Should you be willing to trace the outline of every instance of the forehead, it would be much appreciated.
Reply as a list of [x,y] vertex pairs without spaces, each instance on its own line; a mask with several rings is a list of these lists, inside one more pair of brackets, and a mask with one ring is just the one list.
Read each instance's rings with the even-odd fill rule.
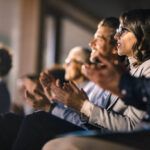
[[107,38],[108,37],[110,37],[113,31],[113,29],[109,27],[105,26],[99,26],[94,36],[95,37],[99,36]]

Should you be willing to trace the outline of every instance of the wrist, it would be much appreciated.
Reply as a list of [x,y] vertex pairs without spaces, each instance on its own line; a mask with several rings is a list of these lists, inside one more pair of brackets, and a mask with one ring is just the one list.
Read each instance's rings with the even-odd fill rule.
[[91,113],[94,107],[94,104],[87,100],[85,100],[80,111],[81,113],[88,117],[92,116],[91,115]]
[[50,111],[50,105],[46,105],[48,106],[45,106],[45,111],[48,112]]

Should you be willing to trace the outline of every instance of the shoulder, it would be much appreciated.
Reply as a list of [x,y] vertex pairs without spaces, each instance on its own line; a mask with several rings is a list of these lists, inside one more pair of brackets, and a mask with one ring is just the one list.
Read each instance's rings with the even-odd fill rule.
[[150,77],[150,59],[144,62],[140,65],[138,70],[139,70],[141,75],[146,77]]
[[147,60],[140,65],[140,67],[145,68],[146,67],[150,67],[150,59]]

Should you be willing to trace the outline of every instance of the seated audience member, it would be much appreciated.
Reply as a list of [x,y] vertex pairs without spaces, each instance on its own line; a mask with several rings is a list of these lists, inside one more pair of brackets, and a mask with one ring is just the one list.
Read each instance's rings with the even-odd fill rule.
[[[35,132],[39,134],[43,141],[41,140],[36,136],[32,141],[32,149],[34,144],[36,149],[40,148],[43,143],[49,138],[50,139],[54,138],[54,134],[55,135],[59,133],[64,133],[68,131],[75,130],[84,130],[81,128],[76,128],[78,127],[72,125],[67,122],[62,123],[62,120],[53,117],[49,115],[46,121],[46,114],[42,113],[37,113],[33,115],[28,117],[24,120],[24,121],[22,125],[15,144],[14,149],[20,149],[22,148],[27,149],[27,148],[23,146],[24,144],[28,146],[28,150],[29,148],[30,150],[30,145],[26,144],[29,142],[25,131],[27,128],[32,132],[27,133],[29,134],[30,133],[30,137],[34,137],[36,135]],[[105,109],[96,106],[96,110],[93,114],[93,117],[96,117],[102,120],[98,121],[104,124],[108,124],[109,128],[115,130],[132,130],[136,123],[140,122],[143,117],[145,113],[145,112],[138,110],[134,110],[134,108],[128,106],[123,104],[116,96],[111,96],[110,94],[105,98],[111,98],[110,104],[108,105],[107,109],[114,110],[112,111],[108,111]],[[115,41],[113,38],[115,31],[113,27],[110,22],[108,23],[107,24],[105,18],[99,25],[93,41],[91,43],[93,50],[92,56],[96,57],[99,53],[106,54],[105,52],[109,52],[113,54],[116,54]],[[45,85],[50,84],[51,86],[51,79],[54,80],[50,77],[49,79],[48,74],[42,74],[41,77],[41,81],[45,89],[46,90],[50,87],[45,87]],[[81,97],[80,98],[86,99],[83,96],[75,86],[76,85],[71,85],[74,89],[69,87],[72,91],[75,89],[77,91],[72,95],[71,99],[77,104],[76,106],[80,106],[80,104],[78,105],[78,101],[79,97],[76,97],[76,92],[79,93]],[[53,125],[54,122],[58,124],[65,124],[62,129],[61,129],[55,125]],[[100,109],[101,113],[100,112],[101,116],[100,118],[97,112],[97,111],[98,110]],[[108,116],[105,121],[103,116]],[[66,95],[66,93],[61,94],[62,97]],[[29,121],[31,125],[31,121],[33,126],[29,126]],[[49,94],[49,91],[46,91],[46,95]],[[59,95],[60,97],[60,91],[56,93]],[[101,127],[107,127],[102,125],[97,127]],[[44,122],[40,121],[43,117]],[[57,87],[53,85],[52,89]],[[139,113],[135,114],[135,112],[136,111]],[[24,143],[23,143],[19,141],[24,141]],[[116,60],[111,60],[116,62]],[[70,92],[67,91],[69,95]],[[102,51],[103,49],[104,47],[104,51]],[[113,48],[113,53],[112,51]],[[46,75],[46,80],[45,78]]]
[[[148,108],[143,105],[149,106],[148,94],[149,88],[142,86],[149,84],[145,82],[150,80],[143,77],[137,78],[133,77],[127,73],[123,75],[123,69],[118,64],[118,62],[111,62],[105,59],[104,56],[98,56],[98,59],[103,62],[104,66],[97,65],[89,66],[84,66],[83,71],[88,77],[90,79],[100,86],[118,95],[124,99],[121,100],[127,104],[132,105],[142,110],[146,110]],[[101,135],[101,134],[94,137],[69,137],[57,139],[46,144],[43,150],[47,149],[52,150],[61,146],[61,150],[68,149],[84,150],[95,149],[109,149],[110,147],[116,149],[149,149],[150,145],[149,141],[150,133],[146,125],[146,130],[142,130],[126,133],[123,132],[110,134]],[[138,48],[138,51],[133,51],[134,57],[139,56],[139,61],[134,60],[133,66],[139,63],[143,64],[142,61],[148,65],[150,52],[150,44],[149,46],[150,32],[146,32],[150,30],[150,9],[143,10],[142,8],[137,10],[133,10],[123,13],[120,18],[121,26],[119,30],[117,30],[116,37],[118,41],[118,51],[122,54],[122,48],[128,48],[129,44],[127,40],[134,32],[134,37],[130,38],[130,43],[135,37],[137,41],[133,48]],[[144,68],[145,72],[149,72],[148,68]],[[136,68],[134,71],[138,71]],[[125,43],[126,40],[127,46]],[[135,93],[139,91],[139,93]]]
[[[25,83],[26,91],[25,97],[28,104],[37,110],[43,110],[49,112],[51,107],[51,103],[48,99],[44,94],[43,89],[39,81],[39,77],[38,76],[37,80],[33,81],[32,79],[28,78],[25,79]],[[65,75],[65,71],[63,67],[58,65],[55,65],[49,69],[46,69],[46,72],[54,77],[54,79],[58,79],[60,80],[60,84],[63,85],[63,83],[67,82],[64,77]]]
[[[109,130],[116,131],[132,131],[139,124],[146,114],[146,111],[134,107],[129,105],[125,104],[122,99],[114,95],[110,95],[110,103],[108,106],[109,109],[105,109],[96,106],[90,102],[83,96],[82,91],[78,90],[73,83],[68,84],[63,87],[65,88],[60,88],[54,83],[50,83],[47,87],[54,89],[49,91],[50,94],[53,95],[53,99],[57,99],[61,102],[70,107],[79,113],[83,114],[89,118],[89,123]],[[114,38],[118,41],[118,53],[120,56],[125,55],[129,58],[130,72],[133,76],[139,77],[142,76],[150,77],[150,53],[148,45],[149,38],[146,31],[147,27],[144,28],[146,22],[149,22],[149,17],[145,14],[140,14],[139,16],[133,15],[129,16],[129,18],[124,13],[120,19],[120,25]],[[94,39],[91,43],[92,48],[94,51],[98,51],[99,45],[99,40],[101,32],[101,28],[99,28],[94,37]],[[93,72],[89,73],[84,72],[87,77],[92,81],[97,83],[99,79]],[[72,87],[72,91],[67,89]],[[101,63],[99,66],[104,67]],[[118,63],[117,59],[114,63]],[[143,16],[144,15],[147,17],[143,18]],[[143,33],[140,33],[142,29]],[[146,38],[143,43],[143,39]],[[94,66],[92,64],[91,68]],[[137,24],[134,22],[138,22]],[[148,27],[148,23],[146,24]],[[87,67],[88,69],[88,64]]]
[[4,78],[8,73],[10,70],[12,66],[12,55],[9,49],[3,45],[1,43],[0,46],[0,113],[8,112],[10,108],[10,102],[11,104],[10,96],[7,86],[4,80]]
[[[67,80],[71,80],[75,82],[79,88],[84,88],[89,82],[83,75],[81,72],[81,68],[82,64],[87,63],[89,63],[89,59],[91,51],[88,49],[80,47],[76,47],[72,49],[71,50],[68,55],[68,56],[65,61],[65,79]],[[50,108],[50,110],[51,114],[56,116],[62,119],[64,119],[72,123],[77,125],[82,126],[83,122],[80,121],[80,116],[76,113],[69,109],[66,109],[63,104],[62,104],[57,101],[55,101]],[[49,74],[51,75],[56,79],[61,79],[55,75],[55,71],[53,74],[50,69]],[[37,93],[33,92],[32,91],[32,96],[33,94],[36,98]],[[44,101],[44,94],[43,96],[43,103]],[[33,101],[31,97],[30,96],[31,101]],[[98,94],[95,96],[99,96]],[[36,101],[36,99],[33,100]],[[34,107],[33,104],[32,106]],[[45,83],[47,83],[46,81]],[[51,101],[50,102],[51,104]],[[83,126],[84,128],[84,125]]]
[[[23,124],[25,124],[20,128],[22,128],[18,136],[18,140],[16,141],[15,148],[16,149],[20,147],[21,149],[23,145],[20,145],[19,147],[19,139],[21,139],[23,132],[26,127],[25,127],[30,121],[30,123],[33,122],[35,126],[36,125],[39,123],[35,123],[38,121],[37,118],[41,118],[40,120],[47,117],[47,123],[43,124],[44,123],[40,122],[42,128],[38,129],[41,130],[41,129],[44,130],[39,132],[42,133],[42,137],[44,134],[43,141],[37,138],[39,137],[34,138],[34,134],[33,134],[30,132],[32,134],[33,144],[35,147],[35,149],[40,148],[42,144],[42,141],[44,144],[44,139],[46,140],[51,138],[59,132],[60,133],[64,133],[68,131],[77,130],[82,130],[85,128],[80,128],[76,126],[74,126],[68,122],[66,122],[57,118],[55,118],[49,115],[48,117],[46,114],[40,112],[30,116],[30,120],[26,119],[25,120]],[[113,38],[114,35],[117,27],[118,27],[119,23],[118,19],[111,17],[112,18],[107,18],[102,20],[99,24],[104,24],[102,25],[107,27],[101,30],[103,30],[103,33],[100,34],[105,34],[102,36],[108,36],[107,38],[111,39],[110,40],[110,42],[101,43],[102,45],[100,50],[99,51],[99,52],[108,56],[113,60],[119,59],[116,52],[117,52],[116,47],[116,43],[114,39]],[[88,85],[87,91],[89,91],[91,92],[89,97],[91,98],[90,100],[98,105],[102,107],[106,107],[107,101],[108,103],[107,97],[109,97],[109,92],[103,90],[93,85],[95,84],[91,83],[91,85]],[[68,108],[64,113],[65,115],[64,119],[73,123],[77,125],[83,124],[87,123],[87,119],[86,121],[81,120],[79,115],[70,109],[68,112]],[[75,64],[76,63],[72,60],[71,63],[67,64],[66,65],[66,70],[69,66],[70,67],[70,70],[72,65],[72,69],[73,67]],[[72,53],[72,56],[71,58],[70,55],[68,56],[66,63],[69,62],[68,59],[70,57],[70,59],[74,59],[76,59],[72,57],[74,56],[78,57],[77,56],[77,53],[76,55]],[[96,59],[95,58],[97,54],[94,50],[91,56],[92,59]],[[61,128],[56,124],[62,124],[63,126],[63,128]],[[22,136],[25,138],[24,141],[26,141],[28,143],[28,139],[26,140],[26,135]],[[78,53],[79,56],[78,56],[80,59],[82,55]],[[89,57],[87,61],[86,63],[90,62],[89,61]],[[56,132],[54,133],[56,134],[52,135],[52,131],[53,129],[53,133]],[[25,144],[28,145],[28,149],[31,147],[29,146],[31,145]],[[108,44],[110,44],[110,46],[104,46]],[[77,63],[80,64],[80,70],[81,68],[81,63]],[[45,81],[45,83],[48,83],[48,81]],[[52,125],[56,127],[54,128],[55,127],[52,128]],[[82,56],[82,62],[83,60],[84,56],[83,58]],[[34,131],[34,129],[30,129],[33,131]],[[71,70],[68,72],[70,73]],[[47,125],[46,126],[46,127],[43,126]],[[104,30],[107,29],[109,30]],[[93,88],[94,90],[91,89]],[[67,116],[69,115],[70,117]],[[69,121],[72,120],[74,121]],[[106,31],[106,35],[105,33]],[[92,97],[93,95],[93,99]],[[102,99],[102,103],[101,101]],[[65,122],[65,126],[64,124]],[[45,135],[44,133],[45,131]],[[47,135],[47,139],[46,137]]]
[[[69,79],[77,83],[81,82],[79,83],[81,84],[77,84],[79,88],[83,87],[88,95],[90,100],[95,104],[102,107],[106,107],[108,101],[106,98],[109,93],[109,92],[106,91],[102,89],[97,86],[92,82],[88,82],[84,76],[82,74],[80,70],[81,70],[81,66],[83,63],[89,63],[90,50],[80,47],[74,47],[70,52],[66,60],[65,71],[66,69],[65,78],[69,80]],[[66,120],[74,124],[82,127],[86,129],[87,129],[87,125],[85,126],[86,121],[81,120],[79,115],[70,109],[66,109],[63,105],[57,102],[57,105],[55,102],[50,110],[51,114],[52,114],[58,117]],[[113,49],[107,50],[105,50],[105,49],[101,52],[103,52],[112,59],[119,59],[119,57],[115,54],[111,52],[116,50]],[[107,18],[109,19],[105,19],[105,24],[110,22],[114,20],[114,27],[116,28],[118,25],[117,19],[113,18]],[[91,58],[92,59],[94,59],[94,53]],[[33,101],[31,97],[30,96],[31,101]],[[93,126],[89,126],[88,124],[88,128]],[[44,95],[43,97],[43,102],[44,100]],[[89,83],[85,85],[85,83]],[[84,82],[82,81],[83,79],[84,81]],[[115,33],[115,28],[114,31]],[[35,98],[34,101],[36,100]]]

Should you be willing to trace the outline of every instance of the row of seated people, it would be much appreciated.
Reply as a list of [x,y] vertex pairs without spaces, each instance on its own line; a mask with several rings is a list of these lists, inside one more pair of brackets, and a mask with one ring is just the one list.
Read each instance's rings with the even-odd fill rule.
[[[54,77],[50,71],[41,72],[39,80],[34,81],[28,78],[25,79],[26,87],[26,99],[29,104],[37,109],[46,111],[39,111],[27,116],[23,117],[12,114],[5,114],[1,115],[0,121],[3,126],[0,128],[1,142],[6,149],[21,150],[40,149],[49,150],[62,149],[60,150],[74,149],[85,150],[92,149],[96,150],[101,148],[104,149],[112,148],[117,149],[144,149],[148,144],[149,132],[144,130],[140,132],[136,131],[139,127],[143,119],[149,120],[148,111],[148,92],[147,88],[141,91],[141,87],[144,88],[149,86],[143,86],[143,80],[149,80],[142,77],[150,77],[150,47],[149,43],[150,35],[150,10],[137,9],[125,12],[120,16],[120,24],[118,19],[114,17],[105,18],[101,20],[94,35],[94,39],[90,43],[92,50],[91,54],[89,50],[79,47],[77,47],[71,50],[66,60],[65,73],[65,79],[70,80],[69,82],[62,83]],[[124,69],[120,64],[122,57],[120,56],[127,56],[130,65],[125,69],[130,71],[130,76],[127,72],[123,76]],[[52,140],[60,135],[63,136],[68,132],[74,132],[75,137],[60,138]],[[133,77],[139,77],[140,83],[134,81],[138,79]],[[143,143],[134,141],[140,141],[142,137]],[[12,124],[11,128],[9,128],[8,124]],[[137,136],[144,133],[144,136]],[[89,64],[91,60],[94,64]],[[107,140],[111,141],[108,145]],[[129,84],[125,81],[132,82]],[[48,143],[44,146],[47,141]],[[79,135],[83,137],[78,137]]]

